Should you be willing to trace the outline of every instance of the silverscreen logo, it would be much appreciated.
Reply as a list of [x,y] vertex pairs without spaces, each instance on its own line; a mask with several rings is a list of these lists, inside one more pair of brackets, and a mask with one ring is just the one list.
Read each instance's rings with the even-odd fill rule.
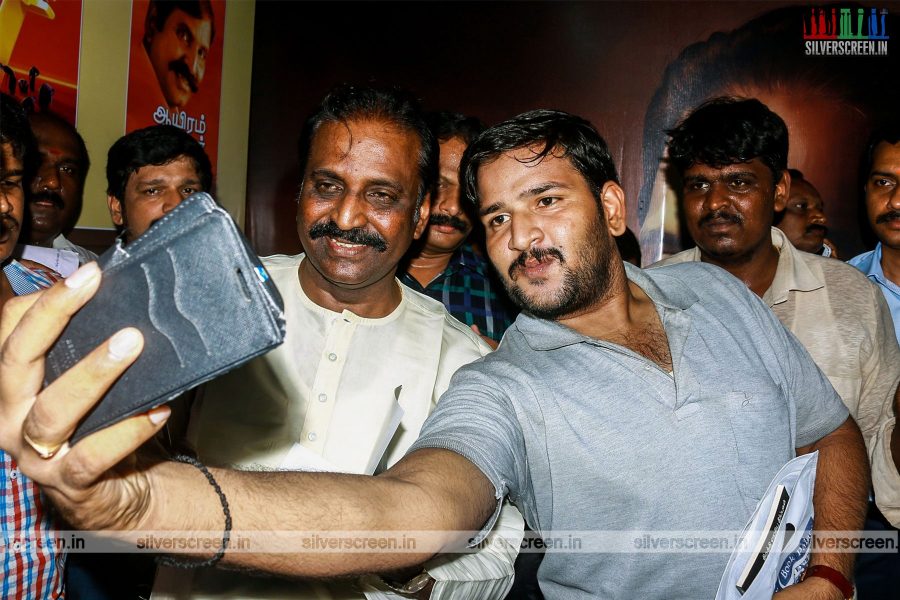
[[809,56],[886,56],[888,52],[888,42],[890,38],[886,30],[887,9],[829,6],[827,7],[810,7],[804,12],[803,23],[803,34],[805,54]]

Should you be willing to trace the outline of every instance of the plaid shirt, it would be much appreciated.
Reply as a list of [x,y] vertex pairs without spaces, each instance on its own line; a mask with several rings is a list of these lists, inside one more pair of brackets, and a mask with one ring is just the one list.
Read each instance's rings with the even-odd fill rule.
[[[64,585],[63,580],[64,554],[56,550],[51,536],[54,526],[37,485],[22,474],[11,457],[0,450],[0,536],[0,548],[2,555],[0,566],[0,597],[4,600],[43,600],[64,598]],[[38,539],[44,543],[35,543]]]
[[424,287],[406,271],[398,276],[400,281],[418,292],[423,293],[441,302],[454,317],[468,325],[477,325],[482,334],[499,341],[505,331],[512,323],[518,313],[507,297],[501,283],[494,277],[485,259],[475,253],[469,244],[465,244],[456,251],[445,270]]

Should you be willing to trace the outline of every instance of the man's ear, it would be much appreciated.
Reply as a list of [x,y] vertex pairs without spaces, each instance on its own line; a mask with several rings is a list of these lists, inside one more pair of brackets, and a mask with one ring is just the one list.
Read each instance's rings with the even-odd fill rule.
[[791,181],[789,171],[785,170],[781,172],[781,177],[775,185],[774,211],[777,213],[785,210],[789,196]]
[[124,226],[123,209],[121,201],[113,195],[107,195],[107,202],[111,219],[114,224],[118,226]]
[[618,236],[625,232],[626,226],[626,219],[627,215],[626,211],[625,194],[621,187],[613,181],[606,182],[601,190],[600,199],[600,203],[603,208],[607,223],[608,229],[613,236]]
[[423,234],[428,224],[431,207],[431,193],[427,193],[417,211],[419,218],[414,231],[414,239],[418,240]]

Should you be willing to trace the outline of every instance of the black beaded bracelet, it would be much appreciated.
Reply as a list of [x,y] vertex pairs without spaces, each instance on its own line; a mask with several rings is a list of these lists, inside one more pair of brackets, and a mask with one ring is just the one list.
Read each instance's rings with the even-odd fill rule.
[[226,496],[208,468],[199,461],[187,455],[178,455],[173,458],[174,461],[188,464],[194,466],[202,472],[219,497],[225,518],[225,525],[221,547],[213,557],[201,562],[182,560],[167,556],[159,556],[155,559],[159,565],[180,568],[198,568],[211,567],[217,564],[225,554],[230,538],[232,526],[232,518]]

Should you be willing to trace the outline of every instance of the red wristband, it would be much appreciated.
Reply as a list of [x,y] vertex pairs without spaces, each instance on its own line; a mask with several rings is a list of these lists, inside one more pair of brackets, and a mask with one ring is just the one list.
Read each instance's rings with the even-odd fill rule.
[[822,578],[828,581],[838,588],[845,600],[852,600],[854,593],[854,588],[847,578],[843,574],[831,567],[825,565],[817,564],[807,568],[803,577],[804,580],[810,577],[817,577]]

